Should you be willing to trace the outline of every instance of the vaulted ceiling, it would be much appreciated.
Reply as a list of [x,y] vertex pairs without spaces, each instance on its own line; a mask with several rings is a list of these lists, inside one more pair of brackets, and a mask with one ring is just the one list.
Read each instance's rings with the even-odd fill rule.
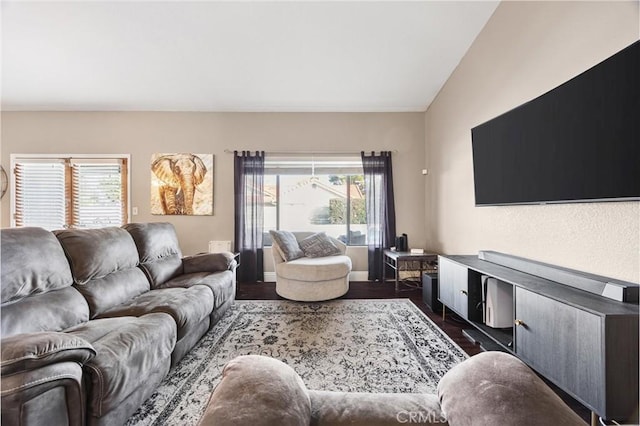
[[235,1],[47,2],[2,1],[2,108],[8,110],[129,111],[425,111],[496,8],[498,1],[385,1],[381,2]]

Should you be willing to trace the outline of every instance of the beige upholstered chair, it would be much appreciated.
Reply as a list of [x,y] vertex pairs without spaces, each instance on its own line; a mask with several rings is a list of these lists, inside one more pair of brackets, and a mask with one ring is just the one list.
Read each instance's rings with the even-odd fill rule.
[[[284,298],[297,301],[323,301],[337,298],[347,293],[349,286],[349,277],[352,267],[351,259],[346,255],[346,245],[337,239],[332,238],[333,242],[340,250],[340,255],[313,258],[303,257],[286,262],[277,243],[274,240],[272,250],[276,275],[276,293]],[[295,238],[299,241],[313,234],[310,232],[294,232]]]

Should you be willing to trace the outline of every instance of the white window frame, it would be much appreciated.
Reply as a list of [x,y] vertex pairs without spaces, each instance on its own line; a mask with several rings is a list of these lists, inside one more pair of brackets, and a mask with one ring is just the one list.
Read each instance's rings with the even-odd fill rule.
[[18,153],[14,154],[10,154],[10,197],[10,227],[16,227],[16,191],[15,172],[16,164],[23,160],[54,160],[58,159],[63,160],[86,160],[90,159],[101,160],[126,160],[126,201],[127,205],[125,223],[129,223],[131,220],[131,155],[129,154],[22,154]]

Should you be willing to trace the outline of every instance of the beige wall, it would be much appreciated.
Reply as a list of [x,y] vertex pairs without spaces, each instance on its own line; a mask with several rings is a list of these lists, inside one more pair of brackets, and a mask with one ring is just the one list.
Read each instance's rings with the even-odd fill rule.
[[426,211],[428,242],[434,248],[449,254],[473,254],[482,249],[491,249],[576,269],[636,282],[640,281],[640,202],[596,203],[496,207],[474,207],[471,143],[471,128],[538,96],[580,73],[637,40],[639,36],[639,19],[638,2],[502,2],[426,113],[427,163],[431,171],[427,184]]
[[[225,149],[237,149],[289,151],[293,150],[346,151],[397,150],[393,157],[396,201],[398,232],[408,232],[413,246],[420,247],[426,244],[424,217],[424,178],[421,174],[424,164],[424,113],[147,113],[143,112],[85,113],[51,112],[4,112],[2,116],[2,164],[8,171],[11,153],[131,153],[132,206],[138,206],[139,214],[131,219],[136,222],[169,221],[175,224],[185,255],[208,250],[208,240],[233,240],[233,154],[224,153]],[[151,216],[150,211],[150,180],[149,163],[152,154],[163,152],[214,153],[214,216]],[[350,248],[355,271],[366,271],[366,251]],[[2,227],[9,226],[9,194],[2,199]],[[266,270],[272,270],[272,261],[269,254],[265,259]]]

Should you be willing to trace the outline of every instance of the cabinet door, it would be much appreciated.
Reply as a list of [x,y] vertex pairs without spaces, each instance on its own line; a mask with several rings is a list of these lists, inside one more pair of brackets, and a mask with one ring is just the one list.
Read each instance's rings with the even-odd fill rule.
[[439,289],[439,300],[445,305],[454,311],[465,319],[468,317],[468,285],[469,273],[468,268],[441,256],[438,264],[439,277],[438,281]]
[[597,412],[604,412],[604,368],[602,348],[602,334],[601,317],[534,293],[517,286],[515,296],[515,309],[516,325],[514,329],[516,354],[529,365]]

